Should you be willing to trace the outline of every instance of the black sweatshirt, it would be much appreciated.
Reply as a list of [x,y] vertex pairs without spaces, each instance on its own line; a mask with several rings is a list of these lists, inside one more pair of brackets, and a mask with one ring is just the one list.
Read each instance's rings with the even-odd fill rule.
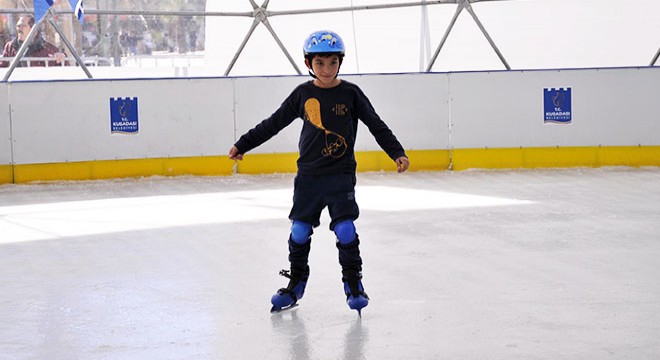
[[310,81],[297,86],[273,114],[241,137],[235,145],[242,155],[264,143],[298,118],[304,120],[299,141],[298,173],[304,175],[321,175],[343,173],[355,173],[357,165],[354,154],[354,149],[359,119],[366,125],[380,146],[393,160],[406,155],[404,149],[392,132],[377,114],[368,99],[358,86],[352,83],[342,80],[338,86],[331,88],[319,88]]

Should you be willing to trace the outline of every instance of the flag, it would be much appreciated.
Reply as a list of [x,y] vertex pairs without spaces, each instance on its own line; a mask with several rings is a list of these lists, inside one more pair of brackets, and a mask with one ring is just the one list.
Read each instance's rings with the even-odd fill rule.
[[49,9],[53,4],[53,0],[34,0],[33,3],[35,22],[39,22],[47,12]]
[[69,0],[69,2],[73,10],[74,15],[76,16],[82,26],[84,14],[83,4],[83,0]]

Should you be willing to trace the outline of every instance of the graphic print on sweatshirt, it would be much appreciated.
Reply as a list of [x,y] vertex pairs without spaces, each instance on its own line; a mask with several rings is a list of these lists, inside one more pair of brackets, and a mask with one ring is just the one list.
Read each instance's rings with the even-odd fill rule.
[[306,120],[310,122],[313,126],[325,132],[325,143],[326,145],[321,152],[324,157],[330,156],[334,158],[339,158],[343,156],[347,149],[347,144],[345,138],[341,135],[327,129],[323,126],[321,114],[320,103],[317,98],[309,98],[304,104]]

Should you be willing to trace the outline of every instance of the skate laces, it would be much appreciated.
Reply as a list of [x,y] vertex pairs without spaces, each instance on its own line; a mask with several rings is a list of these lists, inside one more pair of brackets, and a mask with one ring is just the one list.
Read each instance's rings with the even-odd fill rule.
[[362,275],[360,272],[356,272],[350,271],[352,272],[345,272],[342,280],[347,286],[346,292],[347,298],[351,296],[355,297],[355,298],[361,295],[368,299],[369,298],[364,289],[361,283]]
[[309,275],[308,271],[304,272],[294,271],[283,269],[279,271],[279,275],[288,278],[289,282],[286,288],[282,288],[277,291],[280,295],[287,294],[291,295],[295,299],[300,296],[296,293],[296,289],[301,281],[306,282]]
[[279,273],[280,276],[283,276],[290,279],[292,278],[290,270],[282,269]]

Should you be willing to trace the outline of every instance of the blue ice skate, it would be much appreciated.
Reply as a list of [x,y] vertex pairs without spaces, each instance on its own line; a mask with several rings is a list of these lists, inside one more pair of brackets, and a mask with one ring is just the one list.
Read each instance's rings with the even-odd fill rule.
[[290,279],[287,287],[279,289],[276,294],[273,295],[271,299],[272,306],[271,313],[277,313],[283,311],[288,310],[297,306],[297,301],[303,297],[306,285],[309,275],[309,268],[305,271],[294,269],[292,271],[286,270],[281,270],[279,274]]
[[369,302],[369,298],[365,291],[361,280],[363,275],[358,271],[344,270],[342,280],[344,284],[344,291],[347,297],[347,303],[350,309],[357,311],[361,318],[361,309],[367,306]]

